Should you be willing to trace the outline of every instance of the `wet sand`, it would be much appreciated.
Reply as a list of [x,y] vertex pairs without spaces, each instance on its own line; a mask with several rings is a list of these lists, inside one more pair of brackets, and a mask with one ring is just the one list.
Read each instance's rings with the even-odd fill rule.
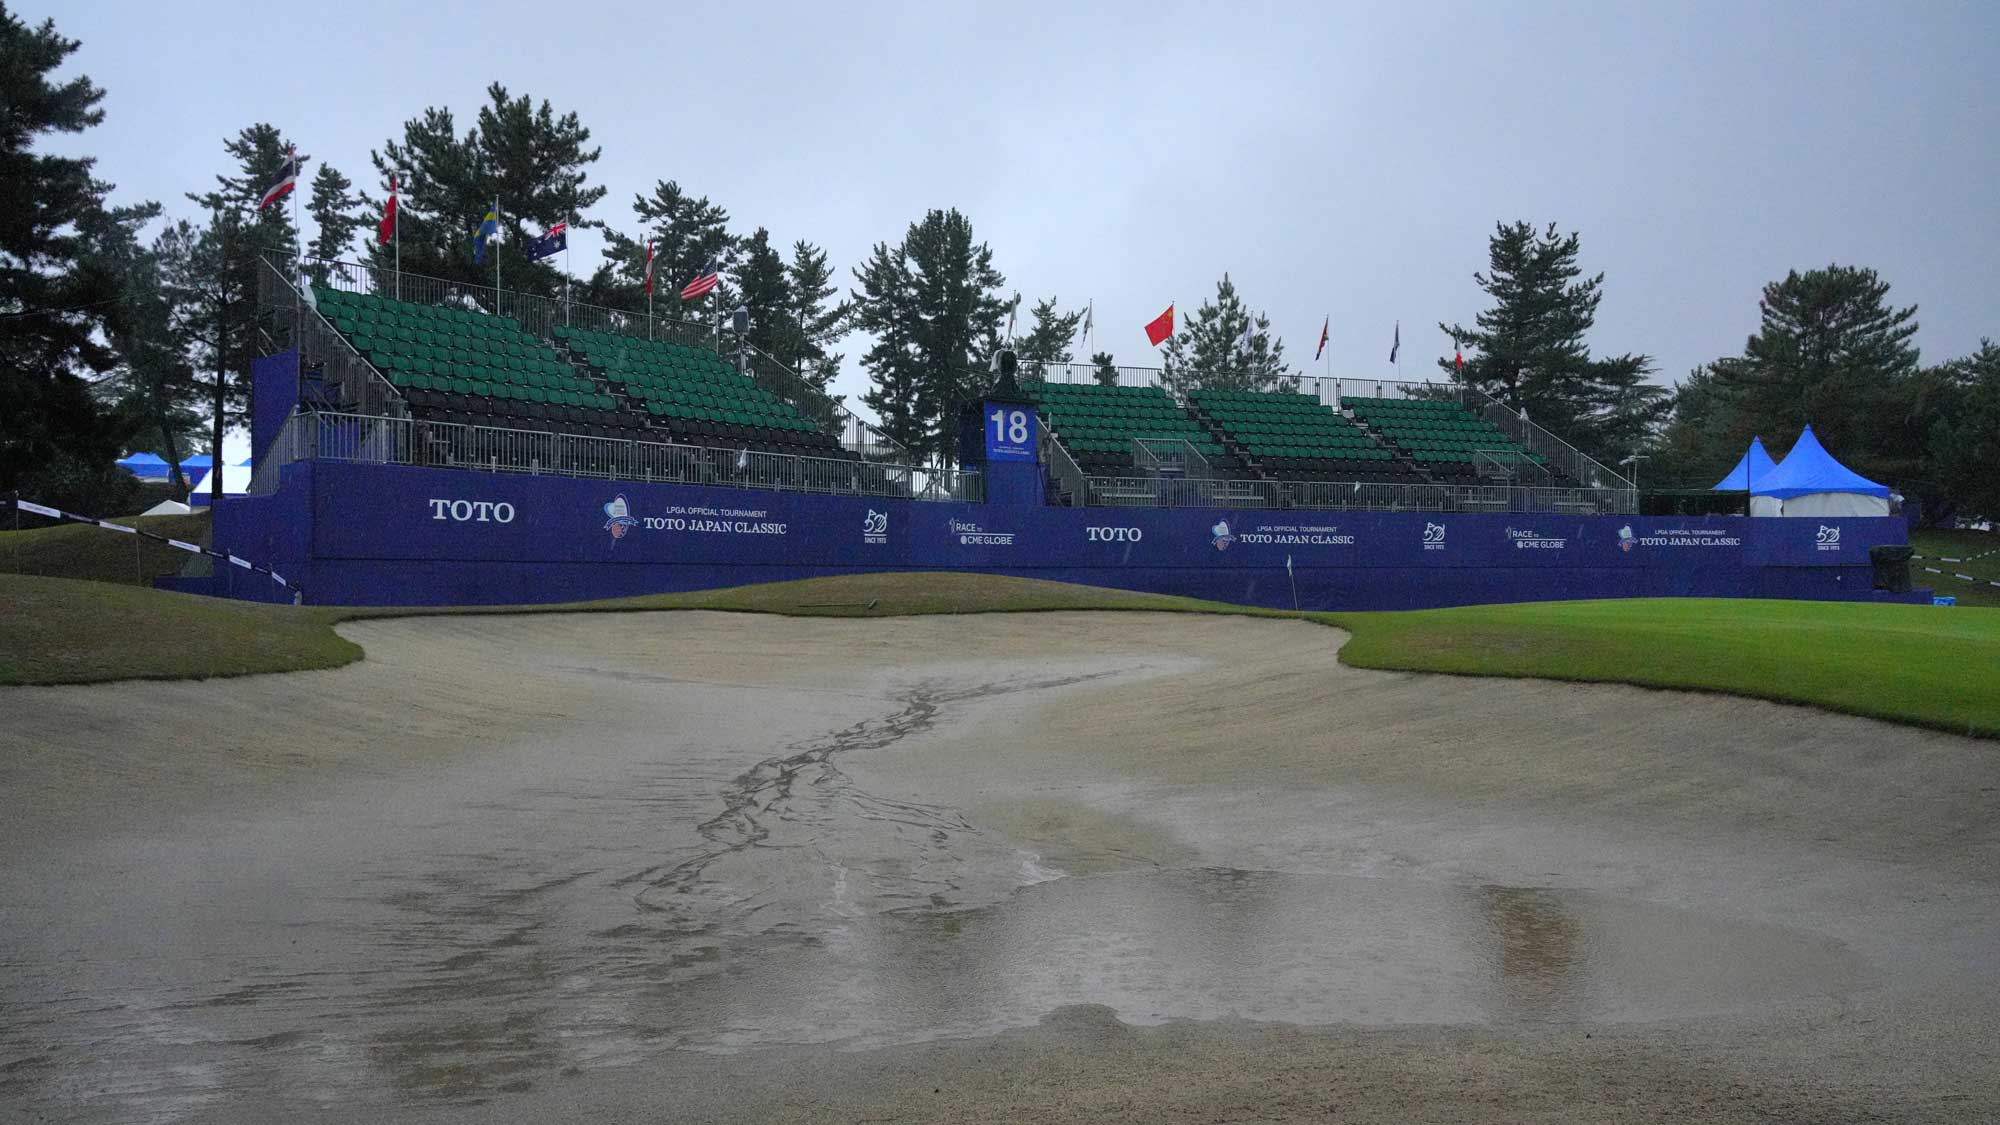
[[1301,623],[1158,615],[1069,614],[831,622],[700,613],[395,620],[343,626],[369,658],[347,669],[230,681],[0,690],[0,1114],[57,1120],[1025,1120],[1970,1120],[2000,1104],[2000,750],[1968,740],[1769,704],[1629,689],[1372,673],[1337,665],[1338,631]]

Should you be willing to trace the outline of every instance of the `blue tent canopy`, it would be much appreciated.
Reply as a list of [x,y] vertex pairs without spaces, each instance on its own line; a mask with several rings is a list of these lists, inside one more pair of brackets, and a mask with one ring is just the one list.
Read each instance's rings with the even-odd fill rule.
[[119,460],[115,464],[141,479],[165,479],[170,475],[167,464],[163,459],[153,454],[141,452]]
[[1755,483],[1754,495],[1786,499],[1816,493],[1851,493],[1886,498],[1891,494],[1887,487],[1862,477],[1838,462],[1823,448],[1808,425],[1783,462],[1766,478],[1760,476]]
[[1712,490],[1749,491],[1753,484],[1761,486],[1767,483],[1777,466],[1768,454],[1761,442],[1761,437],[1753,437],[1753,441],[1743,457],[1729,473],[1714,486]]

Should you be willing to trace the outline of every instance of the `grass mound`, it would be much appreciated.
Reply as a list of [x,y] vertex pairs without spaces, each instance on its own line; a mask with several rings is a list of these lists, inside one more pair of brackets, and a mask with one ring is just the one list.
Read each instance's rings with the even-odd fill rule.
[[[2000,607],[2000,589],[1986,583],[2000,580],[2000,552],[2000,539],[2000,535],[1992,532],[1949,530],[1928,530],[1911,533],[1911,545],[1922,558],[1912,562],[1914,584],[1919,587],[1931,587],[1936,594],[1955,596],[1961,605],[1979,607]],[[1952,576],[1960,573],[1970,575],[1975,580],[1968,582]],[[1923,567],[1939,568],[1944,574],[1929,574]],[[1945,558],[1957,558],[1959,563],[1944,562]]]
[[[1877,604],[1732,600],[1649,599],[1480,606],[1398,613],[1327,613],[1302,615],[1353,634],[1339,656],[1347,664],[1374,669],[1602,682],[1715,692],[1795,703],[1968,734],[2000,736],[2000,611]],[[227,602],[98,583],[0,575],[0,684],[84,682],[141,677],[203,677],[338,666],[360,657],[359,648],[334,634],[331,625],[349,619],[455,614],[698,610],[848,617],[1080,610],[1180,612],[1292,617],[1290,613],[1038,580],[955,573],[854,575],[556,606],[362,609],[300,608]]]
[[1361,667],[1490,676],[1530,677],[1709,691],[1795,703],[1969,734],[2000,737],[2000,611],[1884,604],[1698,599],[1637,600],[1511,604],[1409,612],[1323,615],[1354,634],[1341,653],[1342,661]]
[[[93,525],[71,522],[50,527],[0,532],[0,572],[147,586],[155,577],[177,574],[193,555],[144,537],[109,531]],[[166,537],[199,544],[207,538],[210,520],[207,513],[149,517],[125,517],[112,520]]]
[[362,658],[362,648],[338,636],[329,626],[340,617],[333,611],[228,601],[100,582],[0,574],[0,684],[84,683],[110,680],[199,678],[336,667]]

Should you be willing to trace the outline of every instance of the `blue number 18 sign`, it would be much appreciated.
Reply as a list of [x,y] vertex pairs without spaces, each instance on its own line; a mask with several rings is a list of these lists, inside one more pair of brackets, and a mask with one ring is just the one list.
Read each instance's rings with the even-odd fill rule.
[[985,421],[985,452],[988,461],[1032,461],[1036,459],[1037,441],[1036,428],[1038,420],[1035,411],[1027,408],[993,403],[988,411]]

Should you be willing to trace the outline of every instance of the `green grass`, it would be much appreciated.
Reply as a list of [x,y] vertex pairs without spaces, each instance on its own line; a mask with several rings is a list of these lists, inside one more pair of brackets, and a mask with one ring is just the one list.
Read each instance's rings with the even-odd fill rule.
[[[74,522],[43,528],[0,532],[0,574],[23,574],[149,586],[156,576],[177,574],[193,555],[155,541]],[[209,517],[205,513],[197,515],[118,518],[112,521],[142,528],[155,534],[201,544],[208,535]]]
[[[1985,737],[2000,737],[2000,610],[1871,604],[1733,600],[1651,599],[1487,606],[1399,613],[1328,613],[1302,616],[1352,633],[1339,658],[1352,665],[1376,669],[1620,683],[1723,693],[1789,702]],[[860,575],[556,606],[423,608],[297,608],[224,602],[153,591],[54,579],[0,578],[0,684],[87,681],[153,676],[212,676],[336,666],[359,657],[359,649],[336,636],[330,626],[342,620],[447,614],[697,610],[846,617],[1078,610],[1116,610],[1294,617],[1289,613],[1035,580],[946,573]],[[159,638],[140,652],[132,637]]]
[[[1938,594],[1956,596],[1962,606],[2000,607],[2000,588],[1986,583],[2000,580],[2000,552],[1975,559],[1970,556],[2000,551],[2000,534],[1978,531],[1930,530],[1911,533],[1911,545],[1922,558],[1912,562],[1914,584],[1920,587],[1931,587]],[[1955,572],[1971,575],[1976,581],[1968,582],[1952,577]],[[1938,567],[1944,574],[1928,574],[1922,567]],[[1959,563],[1942,562],[1945,557],[1961,558]]]
[[1645,599],[1640,600],[1514,604],[1409,612],[1323,615],[1354,634],[1340,655],[1344,662],[1361,667],[1488,676],[1528,677],[1700,690],[1790,702],[1968,734],[2000,737],[2000,611],[1883,604],[1707,599]]
[[137,586],[44,577],[0,574],[0,684],[82,683],[124,679],[185,679],[336,667],[362,658],[362,648],[336,635],[330,627],[341,616],[337,611],[246,603],[165,592]]

